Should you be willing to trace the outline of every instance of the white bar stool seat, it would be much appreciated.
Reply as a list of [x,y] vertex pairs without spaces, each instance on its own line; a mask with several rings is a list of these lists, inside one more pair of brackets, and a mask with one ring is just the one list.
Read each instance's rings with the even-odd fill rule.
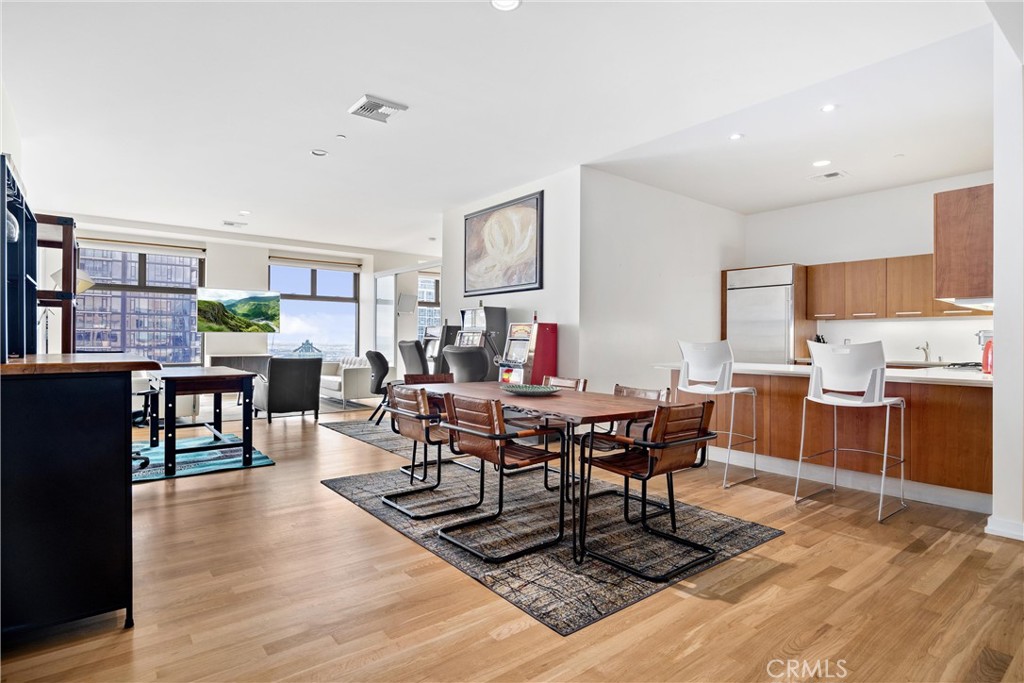
[[[755,387],[732,387],[734,356],[728,340],[707,343],[678,342],[682,358],[682,362],[678,390],[707,396],[724,395],[731,395],[731,406],[726,463],[723,478],[723,488],[727,489],[735,485],[756,479],[757,405],[757,392]],[[732,483],[728,481],[728,473],[731,460],[732,447],[753,443],[753,461],[752,476]],[[752,395],[752,435],[737,434],[747,440],[734,443],[734,429],[736,396],[740,394]],[[716,430],[720,436],[724,430]]]
[[[881,522],[907,507],[904,498],[905,400],[901,397],[885,397],[885,359],[881,341],[843,345],[831,345],[808,341],[812,364],[808,393],[803,402],[801,435],[794,501],[798,503],[824,491],[836,489],[838,451],[867,453],[882,456],[881,479],[877,520]],[[870,408],[885,407],[885,424],[883,448],[881,452],[839,447],[837,431],[838,408]],[[804,455],[807,405],[808,400],[833,407],[833,447],[811,455]],[[831,452],[833,461],[833,479],[831,488],[825,487],[804,496],[799,495],[802,461],[820,456]],[[900,507],[883,517],[883,510],[887,469],[900,466]],[[898,456],[888,454],[891,409],[895,407],[900,408],[900,452]]]

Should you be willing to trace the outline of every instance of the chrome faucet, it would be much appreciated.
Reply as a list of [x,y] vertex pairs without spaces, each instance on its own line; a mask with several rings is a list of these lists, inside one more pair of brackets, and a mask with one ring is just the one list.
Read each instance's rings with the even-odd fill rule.
[[925,340],[923,346],[917,346],[915,350],[921,350],[924,354],[924,362],[930,362],[930,349],[929,342]]

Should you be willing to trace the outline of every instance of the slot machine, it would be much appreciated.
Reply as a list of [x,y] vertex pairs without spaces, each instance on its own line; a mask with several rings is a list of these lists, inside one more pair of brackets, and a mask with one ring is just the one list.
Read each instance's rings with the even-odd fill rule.
[[514,323],[509,325],[507,339],[499,368],[499,382],[514,384],[541,384],[545,375],[557,376],[557,323]]
[[[455,346],[481,347],[484,353],[488,354],[488,358],[499,353],[504,346],[506,333],[506,309],[502,307],[481,307],[462,309],[462,325],[456,336]],[[491,366],[486,381],[495,381],[498,377],[498,370],[497,366]]]
[[425,351],[430,367],[430,371],[434,374],[450,372],[449,366],[443,355],[442,350],[446,346],[455,344],[461,328],[456,325],[449,325],[446,320],[444,325],[427,327],[424,334],[423,342]]

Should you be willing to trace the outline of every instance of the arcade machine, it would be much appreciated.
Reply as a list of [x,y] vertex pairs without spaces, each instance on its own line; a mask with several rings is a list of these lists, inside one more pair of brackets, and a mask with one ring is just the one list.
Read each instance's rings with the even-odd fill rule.
[[[506,328],[506,309],[502,307],[481,307],[462,309],[462,329],[456,334],[455,346],[475,346],[484,349],[489,358],[498,355],[505,344]],[[498,380],[498,366],[491,367],[486,380],[491,381]]]
[[506,345],[499,367],[499,382],[514,384],[541,384],[545,375],[557,376],[557,323],[514,323],[509,325]]
[[447,318],[442,326],[430,326],[425,329],[423,341],[425,351],[430,367],[431,373],[435,374],[451,372],[443,355],[442,350],[445,346],[455,344],[457,336],[461,329],[458,325],[448,325]]

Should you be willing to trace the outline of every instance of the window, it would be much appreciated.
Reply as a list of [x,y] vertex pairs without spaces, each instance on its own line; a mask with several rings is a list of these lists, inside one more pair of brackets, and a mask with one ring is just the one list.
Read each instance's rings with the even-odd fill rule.
[[441,315],[439,299],[439,280],[434,277],[426,276],[420,276],[418,280],[417,331],[417,339],[423,340],[427,327],[441,326]]
[[275,355],[322,355],[326,361],[336,361],[344,357],[355,356],[358,343],[358,273],[324,268],[299,267],[273,264],[269,268],[269,289],[281,293],[281,332],[269,336],[269,351]]
[[96,283],[90,290],[78,295],[76,305],[76,350],[83,352],[113,352],[136,353],[166,364],[200,363],[202,354],[201,336],[196,331],[196,289],[203,279],[203,260],[195,257],[149,254],[124,251],[82,248],[79,253],[79,267],[87,272]]
[[391,363],[395,362],[395,294],[396,284],[394,275],[376,277],[375,310],[376,327],[375,332],[375,349],[384,355]]

